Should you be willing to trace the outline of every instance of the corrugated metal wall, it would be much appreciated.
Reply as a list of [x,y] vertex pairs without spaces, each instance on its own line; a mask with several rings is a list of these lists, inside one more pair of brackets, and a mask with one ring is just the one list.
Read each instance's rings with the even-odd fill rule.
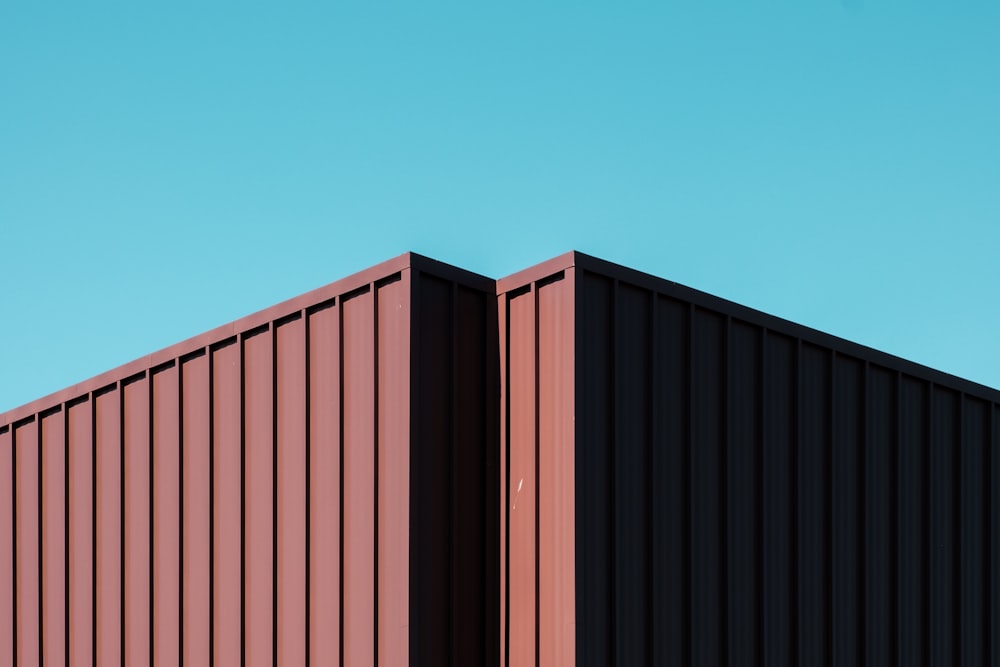
[[[504,655],[507,665],[987,665],[1000,663],[1000,529],[1000,497],[992,491],[1000,475],[999,393],[631,270],[572,253],[499,282],[505,411],[504,456]],[[574,517],[575,559],[551,546],[554,536],[544,517]],[[552,596],[566,571],[575,572],[575,593]],[[574,381],[566,383],[565,351],[575,349]],[[574,632],[574,651],[561,631]]]
[[928,665],[1000,663],[1000,495],[992,491],[1000,475],[1000,393],[621,267],[574,252],[497,282],[409,254],[0,416],[0,665],[282,664],[413,665]]
[[574,419],[574,276],[561,272],[518,283],[514,289],[499,288],[502,417],[501,528],[505,536],[501,558],[501,662],[505,665],[573,665],[577,649],[573,614],[563,613],[573,609],[579,568],[574,556],[576,532],[574,505],[578,483],[574,475],[575,440]]
[[272,665],[397,665],[488,664],[495,651],[496,614],[487,612],[482,601],[496,594],[496,485],[496,370],[492,281],[409,254],[160,353],[4,416],[0,433],[0,665]]

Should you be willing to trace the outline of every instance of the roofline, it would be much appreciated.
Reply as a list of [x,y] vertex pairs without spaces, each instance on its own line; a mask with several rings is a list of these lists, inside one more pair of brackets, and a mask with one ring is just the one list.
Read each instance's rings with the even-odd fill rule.
[[487,292],[495,290],[495,280],[412,252],[407,252],[310,291],[191,337],[39,398],[0,414],[0,429],[28,420],[35,415],[113,385],[148,370],[153,369],[189,355],[196,354],[208,347],[230,340],[241,333],[255,329],[320,304],[327,302],[386,277],[411,269],[434,275]]
[[1000,390],[858,343],[688,287],[679,283],[576,251],[572,251],[497,280],[497,295],[519,289],[528,284],[571,269],[580,269],[602,275],[687,302],[772,331],[830,349],[837,353],[852,357],[961,392],[1000,404]]
[[407,252],[323,286],[212,329],[0,414],[0,430],[93,392],[99,391],[123,380],[233,338],[240,334],[341,296],[378,280],[409,269],[436,275],[484,291],[502,294],[559,273],[577,268],[611,277],[722,313],[734,318],[928,381],[1000,403],[1000,390],[984,385],[857,343],[640,271],[576,251],[570,251],[497,280],[411,252]]

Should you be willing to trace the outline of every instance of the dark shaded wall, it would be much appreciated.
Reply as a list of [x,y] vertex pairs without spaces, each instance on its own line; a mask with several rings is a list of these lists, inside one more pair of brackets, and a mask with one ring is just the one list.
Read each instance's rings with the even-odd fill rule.
[[411,664],[433,666],[497,665],[499,535],[498,516],[498,415],[499,395],[495,296],[477,283],[472,286],[423,272],[414,278],[413,361],[411,482],[413,503],[410,514],[412,545]]
[[[502,447],[507,455],[505,542],[507,546],[505,646],[511,665],[886,665],[998,664],[1000,588],[998,462],[998,392],[664,281],[574,252],[500,281],[501,335],[525,339],[503,357],[513,406],[518,384],[546,388],[555,378],[542,360],[547,335],[576,351],[572,398],[562,418],[575,425],[575,440],[561,470],[545,465],[548,450],[563,451],[564,442],[544,437],[544,420],[560,417],[510,408]],[[521,528],[510,509],[521,478],[536,482],[529,492],[539,521],[561,503],[559,478],[573,470],[575,600],[547,600],[544,581],[567,561],[544,549],[545,525]],[[566,650],[553,662],[546,624],[575,628],[575,656]],[[543,325],[557,306],[542,297],[550,289],[573,299],[558,333]],[[523,621],[535,600],[540,618]]]

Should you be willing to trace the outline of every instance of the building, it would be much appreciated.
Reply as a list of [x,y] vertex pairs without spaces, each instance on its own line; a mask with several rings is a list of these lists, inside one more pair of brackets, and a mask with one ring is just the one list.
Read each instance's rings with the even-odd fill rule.
[[496,282],[410,253],[202,335],[0,416],[0,594],[0,664],[210,664],[348,665],[997,664],[999,499],[992,491],[1000,463],[1000,393],[620,266],[572,252]]

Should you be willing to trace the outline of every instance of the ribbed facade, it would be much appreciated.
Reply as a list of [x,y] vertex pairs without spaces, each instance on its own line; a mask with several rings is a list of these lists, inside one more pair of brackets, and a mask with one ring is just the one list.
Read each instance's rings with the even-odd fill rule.
[[[573,252],[499,282],[503,371],[506,377],[505,508],[504,651],[510,665],[987,665],[1000,663],[1000,529],[1000,498],[993,490],[1000,475],[997,392],[618,266]],[[574,552],[564,551],[571,534]]]
[[364,665],[490,664],[495,633],[486,629],[492,614],[482,602],[496,585],[495,502],[487,466],[496,421],[495,364],[486,353],[495,316],[492,281],[415,256],[405,256],[162,352],[20,410],[0,431],[0,665]]
[[496,282],[410,253],[0,416],[0,665],[279,665],[540,667],[666,665],[1000,665],[1000,411],[999,392],[580,253],[569,253]]

